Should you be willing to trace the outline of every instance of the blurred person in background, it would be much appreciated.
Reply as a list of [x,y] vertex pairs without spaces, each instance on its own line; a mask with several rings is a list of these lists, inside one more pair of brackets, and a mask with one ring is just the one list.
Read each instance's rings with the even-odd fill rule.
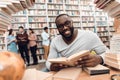
[[38,61],[36,53],[37,49],[37,44],[36,40],[37,42],[37,37],[33,30],[34,29],[29,28],[29,33],[28,37],[29,41],[29,46],[33,59],[33,65],[39,64],[38,63]]
[[[24,30],[23,26],[20,26],[19,29],[19,31],[16,36],[17,41],[19,50],[21,55],[25,62],[25,57],[27,61],[27,66],[31,65],[30,64],[30,59],[28,51],[28,44],[29,40],[28,39],[28,35],[26,31]],[[25,54],[24,55],[24,53],[25,53]]]
[[14,33],[13,29],[8,30],[9,34],[8,32],[7,41],[7,50],[15,53],[18,53],[17,46],[16,42],[17,42],[15,35],[14,37]]
[[50,40],[50,36],[48,32],[48,27],[44,27],[44,30],[41,35],[42,39],[42,43],[44,50],[44,58],[46,61],[48,56],[49,50]]

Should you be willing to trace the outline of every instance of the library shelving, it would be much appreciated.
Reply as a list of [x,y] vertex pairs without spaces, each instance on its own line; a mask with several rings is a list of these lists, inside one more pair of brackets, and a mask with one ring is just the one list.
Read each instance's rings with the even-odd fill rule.
[[[24,26],[26,29],[31,28],[35,29],[34,30],[40,38],[41,31],[43,30],[43,27],[48,26],[49,28],[49,33],[50,31],[53,35],[57,35],[58,33],[56,26],[54,21],[56,16],[62,13],[66,13],[70,15],[72,18],[74,22],[74,27],[78,29],[81,29],[90,30],[98,34],[103,42],[108,46],[109,46],[109,41],[111,32],[114,32],[113,25],[113,20],[110,21],[110,18],[108,18],[108,15],[101,10],[95,7],[93,0],[36,0],[35,3],[35,5],[25,10],[13,15],[12,16],[14,20],[13,19],[12,27],[17,29],[20,25]],[[38,40],[39,46],[43,45],[40,43],[43,42]],[[103,37],[105,38],[102,38]]]
[[[114,28],[110,26],[109,29],[110,34],[109,35],[111,36],[114,32],[118,32],[119,29],[118,28],[119,28],[119,25],[116,23],[119,22],[119,19],[120,19],[120,8],[119,7],[120,7],[120,1],[119,0],[109,0],[105,2],[104,0],[94,0],[94,2],[96,4],[96,7],[107,13],[111,17],[116,19],[114,21],[115,23],[114,23]],[[113,20],[109,21],[109,25],[111,24],[111,21],[113,21]],[[116,24],[117,24],[117,25]],[[117,30],[118,29],[118,30]]]
[[114,18],[115,18],[119,19],[120,17],[120,7],[119,9],[120,5],[120,1],[118,0],[107,0],[109,1],[101,0],[94,0],[94,4],[95,3],[97,8],[101,9],[106,12],[108,13],[108,15]]
[[12,18],[12,16],[11,15],[16,13],[22,10],[29,8],[30,6],[34,6],[33,5],[35,1],[36,0],[0,0],[0,51],[3,50],[7,50],[7,42],[6,38],[7,34],[7,29],[10,28],[11,28]]

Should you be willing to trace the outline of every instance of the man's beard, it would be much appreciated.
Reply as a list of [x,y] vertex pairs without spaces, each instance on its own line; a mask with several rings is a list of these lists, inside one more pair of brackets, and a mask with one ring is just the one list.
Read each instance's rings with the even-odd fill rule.
[[71,27],[70,29],[71,35],[68,36],[64,35],[64,32],[66,31],[60,32],[59,32],[62,36],[64,38],[67,40],[70,40],[73,36],[74,31],[74,27]]

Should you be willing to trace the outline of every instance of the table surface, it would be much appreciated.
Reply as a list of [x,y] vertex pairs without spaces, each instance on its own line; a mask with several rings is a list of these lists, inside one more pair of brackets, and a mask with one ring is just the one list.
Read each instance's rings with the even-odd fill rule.
[[[111,75],[116,74],[120,74],[120,70],[114,69],[115,68],[110,68],[110,73],[108,74],[104,74],[94,75],[90,75],[84,71],[81,72],[79,76],[78,80],[111,80]],[[42,77],[40,76],[45,77],[47,76],[45,75],[39,71],[34,70],[36,69],[33,69],[29,70],[25,70],[28,71],[24,74],[26,74],[22,80],[36,80],[36,79],[38,80]],[[57,72],[50,71],[52,72],[47,72],[50,73],[53,75]],[[50,78],[44,80],[53,80],[52,77],[52,75]],[[36,76],[36,72],[38,72],[37,74]],[[39,74],[38,75],[38,73],[39,73]],[[58,79],[57,78],[57,80],[58,80]]]
[[[110,73],[108,74],[103,74],[93,75],[89,75],[87,72],[83,71],[80,73],[78,80],[111,80],[111,75],[116,74],[120,74],[120,70],[113,68],[109,67],[110,69]],[[55,74],[57,72],[49,72]],[[49,78],[48,80],[50,80]]]

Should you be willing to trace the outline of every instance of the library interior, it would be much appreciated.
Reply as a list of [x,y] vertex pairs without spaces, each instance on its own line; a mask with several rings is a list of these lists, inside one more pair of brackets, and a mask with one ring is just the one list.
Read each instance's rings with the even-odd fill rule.
[[0,80],[120,80],[120,22],[120,0],[0,0]]

